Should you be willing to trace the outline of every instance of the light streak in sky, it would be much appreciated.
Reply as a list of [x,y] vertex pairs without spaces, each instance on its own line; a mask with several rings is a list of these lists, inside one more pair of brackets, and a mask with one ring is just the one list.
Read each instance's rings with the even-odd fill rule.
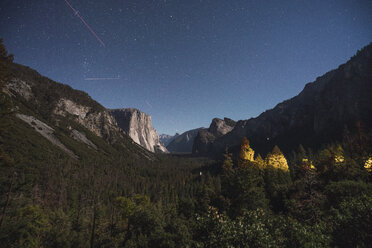
[[117,80],[121,79],[118,77],[116,78],[86,78],[83,80],[89,81],[104,80]]
[[146,100],[145,103],[152,109],[153,106]]
[[66,0],[65,1],[69,7],[73,10],[74,14],[79,18],[88,29],[102,45],[105,47],[105,44],[104,43],[94,31],[85,21],[80,15],[78,11],[73,8],[70,3]]

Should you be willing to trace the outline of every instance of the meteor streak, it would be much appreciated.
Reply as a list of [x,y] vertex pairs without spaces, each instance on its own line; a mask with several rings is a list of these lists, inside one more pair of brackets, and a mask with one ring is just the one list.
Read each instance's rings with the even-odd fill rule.
[[72,9],[74,13],[83,23],[88,29],[102,45],[105,47],[105,44],[104,43],[94,31],[85,21],[80,15],[78,11],[73,8],[70,3],[66,0],[65,0],[66,4]]

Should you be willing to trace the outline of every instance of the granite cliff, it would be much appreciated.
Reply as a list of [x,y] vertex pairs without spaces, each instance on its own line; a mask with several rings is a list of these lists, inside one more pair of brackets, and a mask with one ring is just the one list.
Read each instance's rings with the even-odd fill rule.
[[228,133],[233,129],[236,124],[236,122],[228,118],[224,118],[223,120],[218,118],[214,118],[211,123],[209,128],[207,129],[200,129],[197,134],[195,138],[194,143],[192,148],[192,152],[195,154],[204,155],[208,154],[208,152],[210,148],[209,146],[213,144],[215,140],[224,135]]
[[131,108],[127,108],[123,109],[118,109],[110,110],[110,112],[117,122],[120,128],[133,139],[133,141],[150,151],[153,152],[167,153],[168,152],[164,145],[160,141],[159,135],[152,125],[151,116],[142,112],[137,109]]

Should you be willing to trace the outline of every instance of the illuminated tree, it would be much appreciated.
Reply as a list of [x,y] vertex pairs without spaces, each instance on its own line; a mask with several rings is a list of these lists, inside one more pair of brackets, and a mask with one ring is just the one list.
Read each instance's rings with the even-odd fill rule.
[[372,157],[369,157],[368,160],[365,161],[364,166],[364,167],[368,172],[372,172]]
[[238,163],[239,167],[246,167],[249,163],[254,161],[254,150],[250,147],[248,139],[245,136],[242,141],[239,155],[239,159]]
[[266,159],[266,162],[268,166],[272,166],[272,167],[286,171],[288,171],[289,170],[287,161],[285,157],[281,151],[278,146],[275,146],[272,151],[273,152],[269,153]]

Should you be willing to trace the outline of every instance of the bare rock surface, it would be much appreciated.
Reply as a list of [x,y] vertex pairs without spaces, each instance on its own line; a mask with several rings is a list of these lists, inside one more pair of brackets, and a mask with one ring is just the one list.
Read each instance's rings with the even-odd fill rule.
[[152,152],[167,153],[169,152],[161,142],[157,131],[153,128],[152,123],[151,116],[142,112],[137,109],[131,108],[120,109],[110,110],[110,112],[117,122],[120,128],[133,139],[133,141]]
[[14,92],[18,94],[24,98],[28,101],[32,98],[34,97],[32,90],[29,84],[22,80],[14,78],[14,79],[7,83],[7,87],[9,91]]
[[97,136],[102,137],[110,141],[114,141],[116,137],[115,136],[119,134],[120,130],[115,120],[110,113],[106,110],[96,111],[92,111],[91,107],[78,104],[71,100],[63,98],[61,98],[58,102],[53,112],[54,114],[66,117],[68,114],[71,115],[74,120],[97,135]]
[[23,114],[16,114],[16,117],[20,119],[30,125],[37,132],[53,144],[58,147],[62,150],[64,151],[73,158],[78,159],[78,157],[70,150],[63,144],[62,144],[54,134],[54,129],[49,126],[43,122],[32,116],[28,116]]
[[96,150],[97,150],[97,146],[91,141],[88,139],[84,133],[80,132],[77,130],[73,129],[71,132],[71,137],[72,137],[76,140],[83,143]]

